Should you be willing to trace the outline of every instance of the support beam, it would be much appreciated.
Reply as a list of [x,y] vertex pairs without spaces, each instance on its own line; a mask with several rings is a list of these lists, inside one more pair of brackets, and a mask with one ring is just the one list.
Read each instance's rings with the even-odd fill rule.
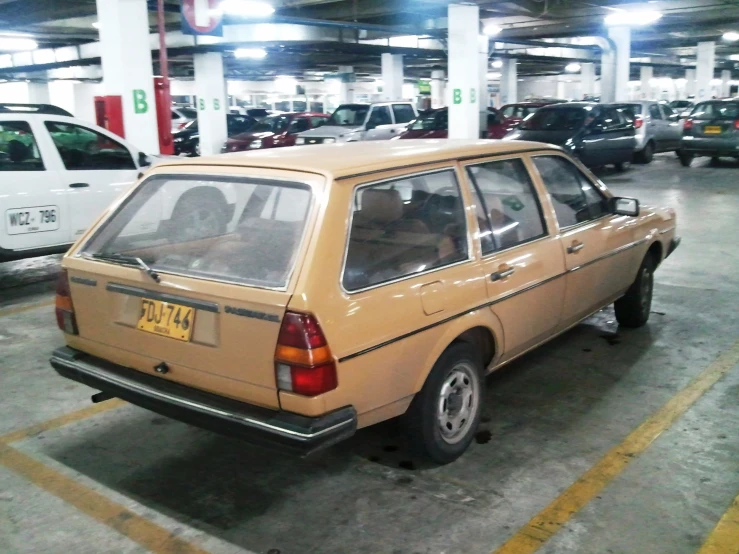
[[354,86],[355,76],[353,66],[339,66],[338,71],[340,80],[339,99],[339,104],[350,103],[354,101]]
[[652,99],[652,87],[651,82],[653,78],[653,68],[650,66],[640,66],[640,89],[641,87],[640,98],[643,99]]
[[617,26],[609,28],[609,38],[615,43],[615,67],[613,87],[613,98],[609,100],[604,100],[605,102],[614,101],[624,101],[628,100],[628,85],[630,72],[631,30],[629,26]]
[[715,62],[715,42],[710,41],[698,43],[697,56],[696,78],[697,88],[696,99],[699,101],[710,99],[711,95],[711,80],[713,79]]
[[387,53],[383,53],[381,57],[381,68],[383,84],[383,91],[382,95],[385,100],[397,100],[402,99],[402,91],[404,79],[403,72],[403,56]]
[[226,118],[227,106],[226,85],[224,75],[222,53],[206,53],[194,55],[195,79],[198,114],[198,126],[201,155],[212,155],[220,153],[222,147],[227,138],[227,123]]
[[721,75],[721,92],[720,90],[721,97],[729,97],[730,93],[731,70],[722,70]]
[[478,107],[478,94],[480,82],[479,73],[479,39],[480,27],[478,6],[452,4],[448,5],[448,40],[449,86],[451,90],[451,102],[449,106],[449,139],[477,139],[480,135],[480,125]]
[[581,90],[583,97],[591,97],[595,95],[595,70],[594,63],[581,63]]
[[487,137],[487,121],[489,98],[487,77],[489,66],[489,37],[481,33],[478,38],[478,58],[479,62],[478,77],[478,116],[480,123],[481,137]]
[[686,81],[685,90],[686,97],[695,97],[697,92],[696,73],[696,69],[685,69],[685,77]]
[[501,101],[502,105],[513,103],[517,102],[517,58],[504,58],[501,70]]
[[28,83],[29,98],[29,102],[35,104],[47,104],[51,103],[50,98],[50,91],[48,83]]
[[431,107],[434,109],[440,108],[446,106],[445,93],[446,84],[445,77],[445,72],[442,70],[434,70],[431,74]]

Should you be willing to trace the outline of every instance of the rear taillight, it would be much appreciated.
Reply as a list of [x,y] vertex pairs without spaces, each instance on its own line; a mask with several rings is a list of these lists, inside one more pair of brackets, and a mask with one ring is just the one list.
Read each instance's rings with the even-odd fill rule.
[[336,366],[318,321],[313,315],[291,312],[287,312],[282,322],[275,354],[275,365],[278,389],[306,396],[315,396],[337,388]]
[[78,329],[72,301],[68,275],[66,270],[62,270],[59,275],[57,283],[55,305],[55,310],[58,327],[67,334],[78,335]]
[[739,130],[739,119],[738,119],[734,121],[734,128],[737,130]]
[[693,127],[693,120],[691,119],[687,119],[685,120],[683,129],[686,130],[691,130]]
[[640,129],[643,125],[644,122],[642,117],[641,116],[637,116],[634,121],[634,125],[636,129]]

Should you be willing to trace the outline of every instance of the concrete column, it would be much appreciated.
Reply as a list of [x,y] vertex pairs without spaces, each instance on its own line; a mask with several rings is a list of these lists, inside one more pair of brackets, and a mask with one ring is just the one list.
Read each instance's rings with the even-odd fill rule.
[[50,92],[48,83],[28,83],[29,102],[33,104],[50,104]]
[[501,99],[502,106],[503,105],[517,102],[517,60],[514,58],[504,58],[501,70],[501,79],[500,83]]
[[723,70],[721,73],[721,82],[722,80],[721,89],[721,97],[729,97],[730,93],[730,86],[729,82],[731,79],[731,70]]
[[442,70],[434,70],[431,74],[431,106],[433,109],[440,108],[446,105],[445,98],[445,72]]
[[75,115],[75,83],[71,81],[60,80],[50,82],[48,86],[49,96],[49,103],[64,109]]
[[402,87],[404,82],[403,69],[403,56],[386,53],[381,54],[381,68],[383,84],[383,90],[382,97],[386,100],[397,100],[402,99]]
[[653,77],[653,66],[641,66],[640,71],[640,82],[641,90],[640,99],[652,99],[652,88],[651,81]]
[[711,98],[711,87],[710,82],[713,78],[715,62],[715,42],[709,41],[698,43],[697,56],[696,81],[697,88],[696,99],[700,101]]
[[556,75],[556,98],[565,99],[566,97],[566,75]]
[[[339,100],[339,104],[350,103],[354,101],[354,71],[352,66],[339,66],[338,72],[340,79]],[[383,91],[385,86],[383,82]]]
[[583,96],[595,96],[595,68],[594,63],[581,63],[581,91]]
[[227,137],[226,113],[227,109],[226,96],[226,85],[224,75],[222,54],[217,52],[206,53],[194,55],[195,88],[197,97],[198,125],[201,155],[211,155],[219,153]]
[[451,102],[449,106],[449,139],[477,139],[480,135],[480,126],[478,106],[478,95],[480,83],[479,72],[479,8],[475,5],[465,5],[449,4],[448,9],[448,43],[449,87],[451,91]]
[[614,42],[616,47],[615,54],[615,67],[613,87],[613,100],[603,100],[604,102],[615,101],[624,101],[628,100],[628,86],[630,70],[630,49],[631,31],[629,26],[616,26],[609,28],[608,34],[610,39]]
[[487,77],[489,66],[489,60],[488,56],[489,50],[489,36],[482,34],[478,36],[478,58],[479,62],[478,73],[479,82],[478,87],[478,116],[480,123],[481,137],[487,137],[487,119],[489,99]]
[[697,95],[696,76],[696,69],[685,69],[685,77],[686,81],[685,90],[686,97],[693,96]]
[[118,95],[122,97],[125,134],[127,140],[147,153],[158,154],[159,149],[151,51],[149,37],[149,16],[146,0],[96,0],[97,6],[103,74],[103,89],[105,95]]

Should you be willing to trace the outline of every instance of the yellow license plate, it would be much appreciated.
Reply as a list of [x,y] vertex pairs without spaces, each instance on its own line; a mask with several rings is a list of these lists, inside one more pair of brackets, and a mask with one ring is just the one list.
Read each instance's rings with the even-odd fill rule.
[[722,130],[723,129],[719,126],[708,126],[704,127],[704,133],[707,134],[721,134]]
[[190,341],[195,317],[195,309],[171,303],[146,298],[142,299],[140,315],[137,326],[139,330],[174,339],[185,342]]

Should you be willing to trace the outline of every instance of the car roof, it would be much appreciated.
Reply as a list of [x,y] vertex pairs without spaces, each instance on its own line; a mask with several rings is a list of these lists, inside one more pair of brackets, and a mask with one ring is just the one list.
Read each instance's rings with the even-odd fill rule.
[[24,112],[4,113],[4,112],[0,114],[0,120],[24,120],[29,121],[38,119],[44,121],[52,120],[61,122],[65,122],[77,124],[82,124],[86,126],[90,126],[97,127],[94,123],[73,117],[54,114],[40,113],[30,113]]
[[336,179],[350,176],[462,158],[470,158],[535,150],[559,150],[559,148],[546,144],[524,141],[474,140],[421,139],[397,141],[361,141],[338,144],[302,146],[225,154],[191,159],[164,159],[156,166],[172,170],[179,166],[223,166],[252,167],[294,170],[329,175]]
[[569,102],[567,103],[559,103],[549,104],[545,106],[542,106],[542,109],[556,109],[579,108],[594,107],[602,104],[591,102]]

